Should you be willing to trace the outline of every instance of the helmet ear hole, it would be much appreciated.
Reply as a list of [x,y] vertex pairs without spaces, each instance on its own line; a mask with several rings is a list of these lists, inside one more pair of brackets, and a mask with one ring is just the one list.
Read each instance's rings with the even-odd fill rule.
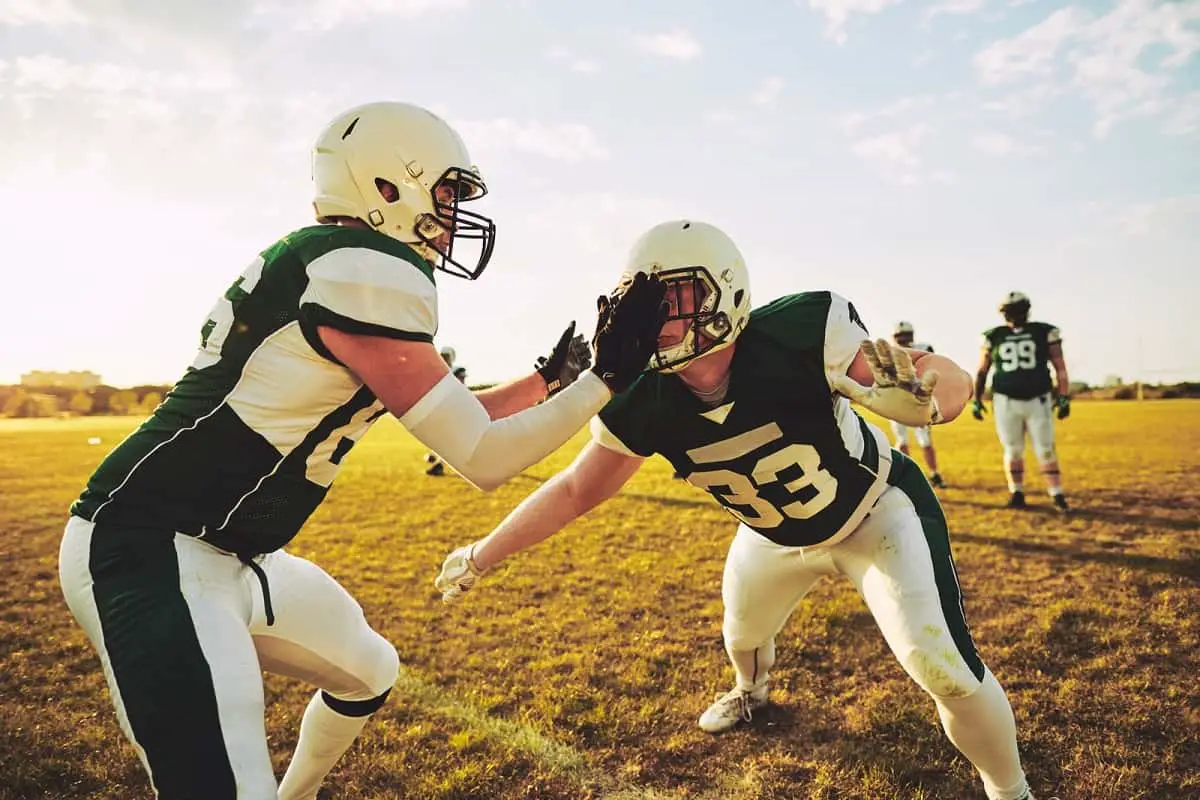
[[733,301],[734,307],[740,307],[744,297],[745,293],[743,289],[739,289],[734,292]]
[[386,179],[377,177],[375,180],[375,186],[381,197],[389,204],[397,201],[400,197],[400,193],[397,186]]

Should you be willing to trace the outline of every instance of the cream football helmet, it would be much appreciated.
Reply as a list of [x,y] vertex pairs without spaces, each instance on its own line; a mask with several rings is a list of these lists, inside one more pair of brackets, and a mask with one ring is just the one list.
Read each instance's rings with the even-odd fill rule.
[[1027,319],[1031,305],[1029,297],[1021,291],[1012,291],[1007,294],[999,306],[999,310],[1006,320],[1013,322],[1022,322]]
[[[477,278],[486,267],[494,246],[495,226],[490,218],[462,209],[461,204],[486,195],[486,187],[461,138],[444,120],[419,106],[398,102],[378,102],[352,108],[335,118],[318,137],[312,153],[313,204],[318,221],[328,222],[342,216],[362,220],[380,232],[412,246],[432,265],[458,277]],[[436,191],[443,185],[453,190],[450,201],[439,198]],[[464,258],[458,245],[474,246],[475,252]],[[447,245],[437,243],[449,233]]]
[[[647,369],[674,373],[696,358],[729,346],[746,326],[750,311],[750,290],[748,273],[743,257],[734,242],[721,230],[707,223],[688,220],[676,220],[657,225],[642,235],[631,249],[622,278],[630,281],[638,271],[656,275],[667,285],[668,299],[674,291],[676,301],[667,321],[679,319],[691,321],[680,343],[659,348],[650,358]],[[692,313],[678,312],[684,292],[692,292]]]

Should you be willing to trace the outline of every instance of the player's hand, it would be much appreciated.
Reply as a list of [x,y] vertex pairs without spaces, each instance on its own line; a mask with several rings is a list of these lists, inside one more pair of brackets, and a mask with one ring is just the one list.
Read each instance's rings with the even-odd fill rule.
[[1059,395],[1056,401],[1057,413],[1057,418],[1060,420],[1066,419],[1070,414],[1070,397],[1065,395]]
[[487,572],[478,568],[473,559],[473,554],[476,542],[452,551],[444,561],[439,575],[435,580],[435,586],[442,594],[443,603],[451,603],[473,587],[478,579]]
[[535,363],[536,369],[546,383],[548,397],[552,397],[573,383],[581,373],[591,366],[591,350],[581,334],[575,334],[576,323],[572,321],[560,338],[549,356],[539,357]]
[[865,340],[860,344],[860,350],[870,366],[874,380],[874,386],[864,387],[846,374],[835,379],[833,388],[851,400],[891,420],[913,427],[919,427],[940,422],[941,416],[933,391],[938,379],[938,372],[929,369],[922,377],[918,378],[911,358],[905,349],[883,339]]
[[647,367],[657,345],[657,340],[666,317],[665,286],[658,277],[639,272],[632,280],[621,284],[611,296],[598,297],[598,318],[593,344],[596,362],[593,370],[606,384],[614,394],[619,394],[628,388]]
[[973,417],[978,421],[982,421],[985,413],[988,410],[981,400],[975,399],[972,403],[972,408],[971,412]]

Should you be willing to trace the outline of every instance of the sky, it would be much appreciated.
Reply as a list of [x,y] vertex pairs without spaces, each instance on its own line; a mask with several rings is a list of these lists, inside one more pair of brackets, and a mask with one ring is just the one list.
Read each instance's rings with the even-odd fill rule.
[[311,223],[310,147],[319,130],[341,110],[385,98],[419,103],[440,113],[461,133],[491,192],[475,206],[497,220],[497,253],[478,282],[439,275],[440,345],[453,345],[472,383],[523,376],[573,318],[590,335],[596,295],[611,288],[637,235],[665,219],[698,218],[726,230],[747,257],[755,305],[798,291],[830,289],[852,299],[872,333],[887,336],[898,319],[912,321],[918,337],[974,372],[983,330],[1001,322],[997,303],[1012,289],[1031,296],[1033,317],[1059,325],[1072,378],[1097,383],[1112,375],[1161,382],[1200,375],[1200,0],[1057,3],[1046,0],[604,0],[215,0],[189,4],[152,0],[0,0],[0,262],[6,310],[0,316],[0,383],[16,383],[23,371],[91,369],[114,385],[175,381],[191,361],[209,308],[259,252],[290,231]]

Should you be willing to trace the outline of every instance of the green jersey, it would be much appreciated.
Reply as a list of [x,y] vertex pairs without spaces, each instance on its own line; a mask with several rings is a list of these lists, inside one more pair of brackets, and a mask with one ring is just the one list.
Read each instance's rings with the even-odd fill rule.
[[1052,384],[1049,368],[1049,346],[1061,342],[1061,337],[1058,327],[1042,322],[1026,322],[1023,326],[1015,328],[1004,325],[985,331],[983,347],[990,354],[994,372],[992,386],[993,392],[1017,399],[1031,399],[1051,392]]
[[748,323],[736,342],[727,394],[715,408],[704,405],[675,374],[644,373],[627,391],[612,399],[593,422],[593,435],[600,444],[631,455],[662,454],[688,482],[706,491],[740,521],[771,540],[786,546],[808,546],[837,541],[853,532],[885,488],[892,455],[885,435],[856,414],[846,399],[832,393],[830,377],[845,374],[867,332],[851,303],[831,292],[812,292],[783,297],[751,313]]
[[436,292],[431,268],[412,248],[373,230],[323,225],[294,231],[263,252],[217,302],[201,329],[199,351],[190,367],[150,418],[105,458],[70,511],[86,519],[135,527],[164,528],[200,537],[218,547],[241,554],[267,553],[288,543],[323,499],[348,451],[385,410],[371,391],[324,347],[316,329],[324,325],[348,332],[430,342],[437,327]]

